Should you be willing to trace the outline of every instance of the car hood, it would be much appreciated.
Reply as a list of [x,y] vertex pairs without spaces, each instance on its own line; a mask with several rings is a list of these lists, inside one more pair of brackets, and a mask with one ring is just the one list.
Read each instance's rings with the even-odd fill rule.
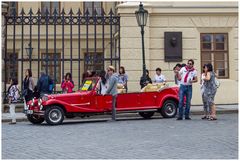
[[72,97],[81,96],[89,95],[91,92],[92,91],[80,91],[82,92],[79,91],[77,92],[71,93],[67,93],[61,94],[63,93],[59,94],[54,94],[48,95],[48,99],[60,99]]

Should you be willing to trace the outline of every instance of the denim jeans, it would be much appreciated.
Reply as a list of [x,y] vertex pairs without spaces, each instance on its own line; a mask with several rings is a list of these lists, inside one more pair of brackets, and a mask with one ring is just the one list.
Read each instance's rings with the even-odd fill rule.
[[189,117],[190,109],[190,105],[192,97],[192,85],[180,85],[179,94],[179,117],[183,118],[181,117],[183,117],[183,112],[184,100],[184,96],[186,96],[186,103],[185,114],[185,118],[188,117]]

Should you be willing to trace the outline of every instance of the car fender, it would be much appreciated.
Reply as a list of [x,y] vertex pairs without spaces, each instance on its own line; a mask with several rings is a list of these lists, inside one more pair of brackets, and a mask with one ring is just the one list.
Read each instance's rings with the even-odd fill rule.
[[177,105],[179,101],[179,98],[174,95],[166,95],[168,96],[164,96],[161,100],[158,106],[160,108],[161,108],[166,100],[172,100],[176,101]]
[[178,93],[178,89],[177,91],[175,90],[179,88],[177,88],[173,87],[175,88],[168,87],[166,88],[161,91],[160,90],[159,97],[159,102],[158,107],[161,108],[166,100],[173,100],[177,102],[177,104],[179,100]]

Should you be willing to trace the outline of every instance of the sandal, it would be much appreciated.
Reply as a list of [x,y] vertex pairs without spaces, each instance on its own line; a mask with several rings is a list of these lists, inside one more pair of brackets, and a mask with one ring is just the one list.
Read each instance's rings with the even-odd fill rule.
[[218,119],[214,117],[211,117],[207,120],[212,121],[213,121]]
[[202,119],[205,120],[203,119],[208,119],[206,115],[201,118]]

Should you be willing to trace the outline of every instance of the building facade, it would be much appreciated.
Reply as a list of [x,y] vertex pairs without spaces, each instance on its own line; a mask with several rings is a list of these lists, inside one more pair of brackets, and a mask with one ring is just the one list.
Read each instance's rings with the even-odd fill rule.
[[[65,26],[64,31],[61,25],[56,26],[56,36],[54,36],[54,25],[49,27],[47,31],[44,25],[40,27],[40,40],[38,34],[38,26],[32,26],[32,36],[30,39],[29,25],[23,28],[24,36],[24,41],[23,46],[21,40],[21,25],[16,26],[15,30],[12,25],[7,27],[7,57],[14,59],[21,59],[21,53],[27,59],[22,65],[19,60],[17,64],[9,63],[5,66],[7,71],[6,80],[10,77],[10,73],[17,76],[21,83],[21,68],[25,69],[29,68],[28,53],[26,49],[31,49],[32,58],[37,60],[39,53],[42,60],[48,57],[53,60],[57,55],[57,59],[68,59],[65,61],[57,61],[54,65],[53,61],[48,64],[42,61],[38,64],[33,62],[32,67],[34,78],[37,81],[39,68],[45,68],[47,65],[51,75],[57,77],[57,90],[60,90],[60,83],[65,73],[71,71],[73,75],[74,82],[79,82],[80,74],[88,69],[93,70],[103,69],[112,63],[117,69],[120,65],[124,66],[129,76],[129,80],[128,84],[129,92],[140,91],[139,81],[142,74],[142,52],[140,28],[137,24],[135,13],[138,8],[139,2],[49,2],[18,2],[15,4],[9,4],[9,12],[17,7],[17,12],[20,16],[22,7],[25,12],[32,8],[33,13],[37,13],[39,7],[43,12],[48,8],[49,14],[54,16],[54,8],[60,15],[63,7],[66,13],[70,13],[71,7],[74,14],[77,15],[79,7],[83,15],[88,8],[88,16],[93,17],[96,10],[99,16],[103,14],[101,9],[102,7],[107,15],[118,16],[120,20],[119,24],[111,26],[105,24],[105,26],[99,25],[94,29],[94,25],[88,27],[82,25],[80,31],[78,26]],[[201,74],[203,64],[210,62],[214,65],[215,71],[220,79],[221,85],[217,93],[215,102],[218,104],[225,104],[238,103],[238,93],[237,89],[238,85],[238,2],[145,2],[144,7],[149,13],[147,24],[145,27],[145,43],[146,67],[150,71],[150,75],[153,79],[156,67],[160,67],[169,82],[174,82],[173,69],[176,63],[187,63],[187,59],[194,59],[199,79]],[[180,42],[180,53],[168,53],[166,49],[166,44],[169,33],[174,35],[176,33],[181,35],[177,38]],[[201,104],[200,83],[195,83],[193,90],[193,97],[192,104]],[[94,60],[92,63],[86,63],[88,60]],[[77,59],[71,64],[70,59]],[[81,63],[78,62],[80,52]],[[49,30],[48,38],[46,38],[46,34]],[[49,48],[46,54],[46,46]],[[80,86],[76,85],[75,90]],[[41,16],[45,16],[42,11]],[[79,38],[79,30],[81,33]],[[15,38],[15,46],[13,43]]]
[[[223,104],[238,103],[238,38],[238,2],[144,2],[144,8],[150,13],[145,28],[145,41],[146,65],[150,72],[152,79],[158,66],[162,69],[162,74],[164,74],[169,81],[174,81],[173,70],[172,70],[176,63],[187,63],[187,59],[193,59],[195,62],[195,67],[198,72],[198,79],[200,79],[203,64],[210,62],[212,63],[221,83],[221,86],[218,90],[215,101],[218,104]],[[134,2],[129,2],[118,5],[118,12],[121,17],[121,65],[125,66],[130,76],[129,89],[131,91],[139,89],[139,80],[142,73],[141,34],[134,13],[138,8],[138,3]],[[180,32],[182,35],[182,60],[174,61],[166,61],[166,54],[164,50],[164,44],[166,40],[164,36],[165,32]],[[201,104],[200,84],[196,82],[193,86],[193,93],[192,104]]]

